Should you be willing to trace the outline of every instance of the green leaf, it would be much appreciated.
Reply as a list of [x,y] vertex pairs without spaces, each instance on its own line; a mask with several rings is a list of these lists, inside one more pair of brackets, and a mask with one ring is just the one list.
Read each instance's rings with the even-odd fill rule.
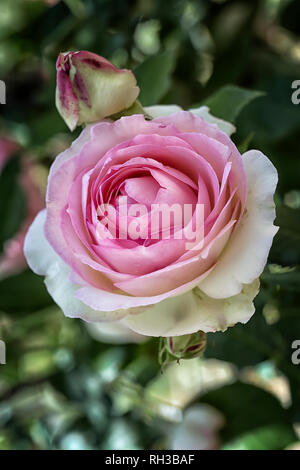
[[175,67],[176,63],[176,56],[174,51],[167,51],[159,55],[152,56],[135,69],[134,72],[138,84],[141,90],[139,97],[139,99],[143,106],[158,104],[163,97],[167,92],[170,86],[171,81],[170,78]]
[[259,311],[259,300],[264,303],[264,299],[260,299],[263,294],[262,290],[256,301],[256,312],[246,324],[236,324],[233,328],[228,328],[225,332],[207,333],[207,347],[205,353],[205,358],[212,358],[232,362],[239,368],[255,365],[271,357],[273,353],[272,344],[269,328],[263,316]]
[[223,431],[224,439],[229,442],[242,434],[247,433],[261,427],[278,425],[283,426],[290,426],[290,417],[288,411],[284,409],[278,400],[275,396],[256,386],[240,382],[236,382],[233,384],[224,386],[201,396],[201,403],[207,403],[221,411],[224,415],[226,420],[226,426]]
[[36,275],[28,270],[20,274],[5,279],[0,282],[0,310],[9,313],[22,313],[41,309],[52,304],[52,300],[47,291],[42,277]]
[[273,425],[275,426],[268,426],[254,430],[254,431],[245,434],[230,442],[223,447],[223,450],[282,450],[297,440],[297,438],[291,426]]
[[279,287],[288,291],[293,291],[300,292],[300,272],[299,268],[286,272],[277,273],[265,271],[262,275],[261,279],[266,283],[275,285]]
[[248,150],[251,142],[253,138],[254,134],[252,131],[243,141],[242,141],[238,147],[239,152],[242,154]]
[[80,19],[84,18],[88,16],[88,9],[86,4],[81,0],[64,0],[65,3],[69,8],[72,14],[76,17]]
[[235,123],[238,116],[242,109],[252,101],[257,98],[264,95],[264,92],[253,90],[248,90],[237,86],[231,85],[226,85],[220,89],[215,93],[203,102],[201,104],[209,107],[211,113],[215,116],[223,119],[230,122]]
[[270,254],[270,260],[274,260],[276,264],[289,265],[295,265],[300,263],[300,209],[294,209],[284,206],[276,206],[276,216],[275,225],[279,226],[280,228],[272,246]]
[[[277,142],[290,136],[292,137],[284,144],[283,149],[284,157],[288,156],[289,159],[293,159],[292,149],[291,147],[295,142],[292,134],[299,132],[300,120],[299,106],[293,104],[291,99],[292,91],[291,84],[295,78],[292,72],[289,77],[274,73],[275,74],[266,81],[262,80],[257,86],[261,86],[266,92],[264,97],[250,105],[246,113],[242,113],[239,123],[239,129],[243,131],[243,135],[247,135],[250,132],[254,132],[256,137],[257,142],[268,142],[268,144]],[[273,151],[277,153],[277,145]],[[290,188],[294,187],[290,183]]]
[[25,212],[25,201],[22,188],[19,183],[20,163],[19,158],[15,157],[10,159],[4,168],[0,175],[0,218],[1,222],[0,231],[0,253],[2,252],[5,241],[13,237],[21,226]]
[[285,230],[296,233],[300,238],[300,209],[294,209],[284,206],[277,206],[276,211],[276,217],[275,224],[280,226],[280,230]]

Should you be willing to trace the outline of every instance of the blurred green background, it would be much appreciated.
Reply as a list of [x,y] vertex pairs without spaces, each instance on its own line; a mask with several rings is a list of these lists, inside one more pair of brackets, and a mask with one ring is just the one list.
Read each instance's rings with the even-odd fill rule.
[[[6,365],[0,365],[0,449],[157,449],[184,448],[283,449],[300,441],[300,366],[292,363],[292,342],[300,338],[300,156],[299,151],[300,107],[291,103],[292,82],[300,78],[300,0],[135,0],[60,0],[0,0],[0,79],[6,83],[6,105],[0,105],[0,136],[19,142],[19,151],[14,164],[9,163],[0,175],[0,255],[9,238],[20,229],[26,215],[26,202],[20,181],[23,161],[30,157],[36,184],[43,193],[48,169],[55,156],[69,145],[78,132],[70,133],[55,109],[55,62],[59,51],[86,49],[102,55],[119,67],[133,68],[142,91],[140,97],[142,104],[175,103],[185,108],[207,102],[216,115],[236,122],[237,132],[232,138],[241,149],[259,148],[272,160],[279,172],[279,183],[276,196],[278,232],[262,279],[262,289],[256,300],[256,313],[246,326],[238,325],[224,333],[209,334],[205,358],[174,364],[161,375],[157,360],[158,340],[151,340],[142,344],[110,345],[94,339],[81,321],[66,319],[47,294],[42,279],[25,269],[2,276],[0,282],[0,338],[6,342],[7,352]],[[16,216],[5,225],[8,204]]]

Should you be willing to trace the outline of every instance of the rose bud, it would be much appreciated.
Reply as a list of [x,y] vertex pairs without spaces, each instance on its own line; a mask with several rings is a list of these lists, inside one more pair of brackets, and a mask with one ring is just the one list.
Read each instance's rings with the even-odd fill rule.
[[161,365],[166,365],[166,364],[175,360],[179,361],[182,359],[191,359],[199,356],[205,350],[206,344],[206,334],[199,330],[197,333],[178,336],[161,338],[159,357]]
[[133,74],[130,70],[122,69],[120,70],[107,60],[102,57],[87,51],[60,53],[58,57],[56,66],[57,73],[56,105],[59,112],[72,132],[79,125],[99,121],[104,118],[128,108],[133,104],[139,93],[139,88],[136,84],[136,80]]

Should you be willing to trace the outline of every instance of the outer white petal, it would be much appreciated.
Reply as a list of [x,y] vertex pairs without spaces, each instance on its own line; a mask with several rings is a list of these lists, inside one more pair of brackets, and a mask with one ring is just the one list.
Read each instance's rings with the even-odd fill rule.
[[236,295],[241,291],[243,284],[249,284],[260,276],[265,266],[274,235],[275,235],[279,228],[273,225],[275,217],[275,208],[273,197],[278,180],[277,171],[268,158],[260,152],[255,150],[251,150],[242,155],[246,174],[248,190],[246,205],[246,212],[224,251],[215,269],[199,284],[199,288],[209,296],[216,298],[224,298]]
[[[219,128],[221,130],[229,136],[236,131],[235,126],[228,122],[218,118],[210,114],[208,106],[201,106],[201,107],[189,109],[189,111],[205,120],[205,121],[209,123],[216,124]],[[182,110],[182,108],[176,105],[153,105],[155,106],[144,107],[145,111],[152,117],[155,118],[164,117],[178,112]]]
[[140,334],[151,336],[178,336],[196,332],[200,330],[207,332],[223,331],[238,322],[246,323],[254,313],[255,309],[253,302],[254,297],[258,294],[259,283],[256,279],[251,285],[244,286],[242,292],[235,296],[223,299],[214,299],[207,296],[198,289],[195,289],[177,297],[168,298],[144,312],[137,315],[129,315],[125,317],[124,321],[131,329]]
[[38,213],[28,232],[27,233],[24,244],[24,253],[28,264],[32,271],[39,275],[46,275],[56,268],[60,262],[60,258],[56,254],[47,241],[44,235],[44,225],[46,217],[46,209],[44,209]]
[[122,320],[111,322],[91,323],[87,323],[86,326],[88,331],[93,338],[99,341],[106,343],[117,344],[140,343],[147,341],[148,337],[138,334],[131,330],[126,326]]
[[44,227],[46,216],[46,208],[37,215],[26,236],[24,247],[24,254],[31,269],[37,274],[45,276],[45,283],[49,293],[62,310],[66,316],[83,318],[87,321],[93,322],[115,320],[124,316],[127,311],[105,312],[101,312],[94,310],[75,297],[75,294],[79,286],[71,282],[69,278],[69,268],[54,251],[48,242],[44,234]]
[[226,121],[216,117],[211,114],[210,115],[209,108],[206,106],[200,106],[202,107],[189,109],[192,113],[200,117],[209,123],[216,124],[219,128],[221,130],[229,136],[231,136],[236,130],[235,126],[229,122]]
[[182,111],[181,107],[177,105],[154,105],[152,106],[144,107],[144,109],[148,115],[154,118],[162,117],[166,116]]

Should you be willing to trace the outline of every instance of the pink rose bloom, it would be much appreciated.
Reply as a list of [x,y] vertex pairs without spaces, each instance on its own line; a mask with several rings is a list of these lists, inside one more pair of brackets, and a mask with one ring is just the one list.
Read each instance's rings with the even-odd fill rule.
[[[154,120],[146,120],[142,114],[124,117],[114,122],[101,122],[87,126],[70,148],[57,157],[50,171],[46,201],[46,209],[39,213],[28,233],[25,244],[25,255],[33,271],[46,277],[45,281],[49,292],[67,317],[79,317],[89,322],[119,322],[131,331],[148,336],[172,336],[188,334],[201,330],[205,332],[224,330],[238,322],[246,323],[254,312],[253,300],[259,289],[258,278],[262,272],[277,228],[273,224],[275,213],[273,196],[277,182],[277,173],[271,162],[259,151],[251,150],[241,155],[228,135],[235,130],[231,124],[213,118],[205,107],[186,112],[175,106],[157,106],[146,109]],[[143,225],[151,216],[153,204],[201,205],[204,209],[202,242],[189,249],[185,237],[161,237],[161,231],[156,239],[149,239],[142,230],[143,236],[137,239],[124,223],[123,217],[118,217],[117,232],[127,236],[109,238],[102,226],[102,216],[98,210],[101,204],[110,203],[120,215],[121,201],[126,196],[129,205],[142,204],[148,208],[148,213],[134,217],[128,213],[128,219]],[[187,224],[194,223],[193,213]]]
[[[4,278],[22,271],[27,265],[23,251],[23,247],[26,234],[37,213],[44,207],[44,198],[41,191],[37,186],[33,180],[31,172],[33,167],[32,163],[28,160],[23,159],[22,162],[22,169],[20,177],[20,183],[23,189],[26,200],[26,211],[25,218],[19,230],[12,239],[6,241],[4,248],[4,252],[0,255],[0,279]],[[13,156],[18,149],[18,145],[14,142],[5,138],[0,138],[0,173],[11,156]]]

